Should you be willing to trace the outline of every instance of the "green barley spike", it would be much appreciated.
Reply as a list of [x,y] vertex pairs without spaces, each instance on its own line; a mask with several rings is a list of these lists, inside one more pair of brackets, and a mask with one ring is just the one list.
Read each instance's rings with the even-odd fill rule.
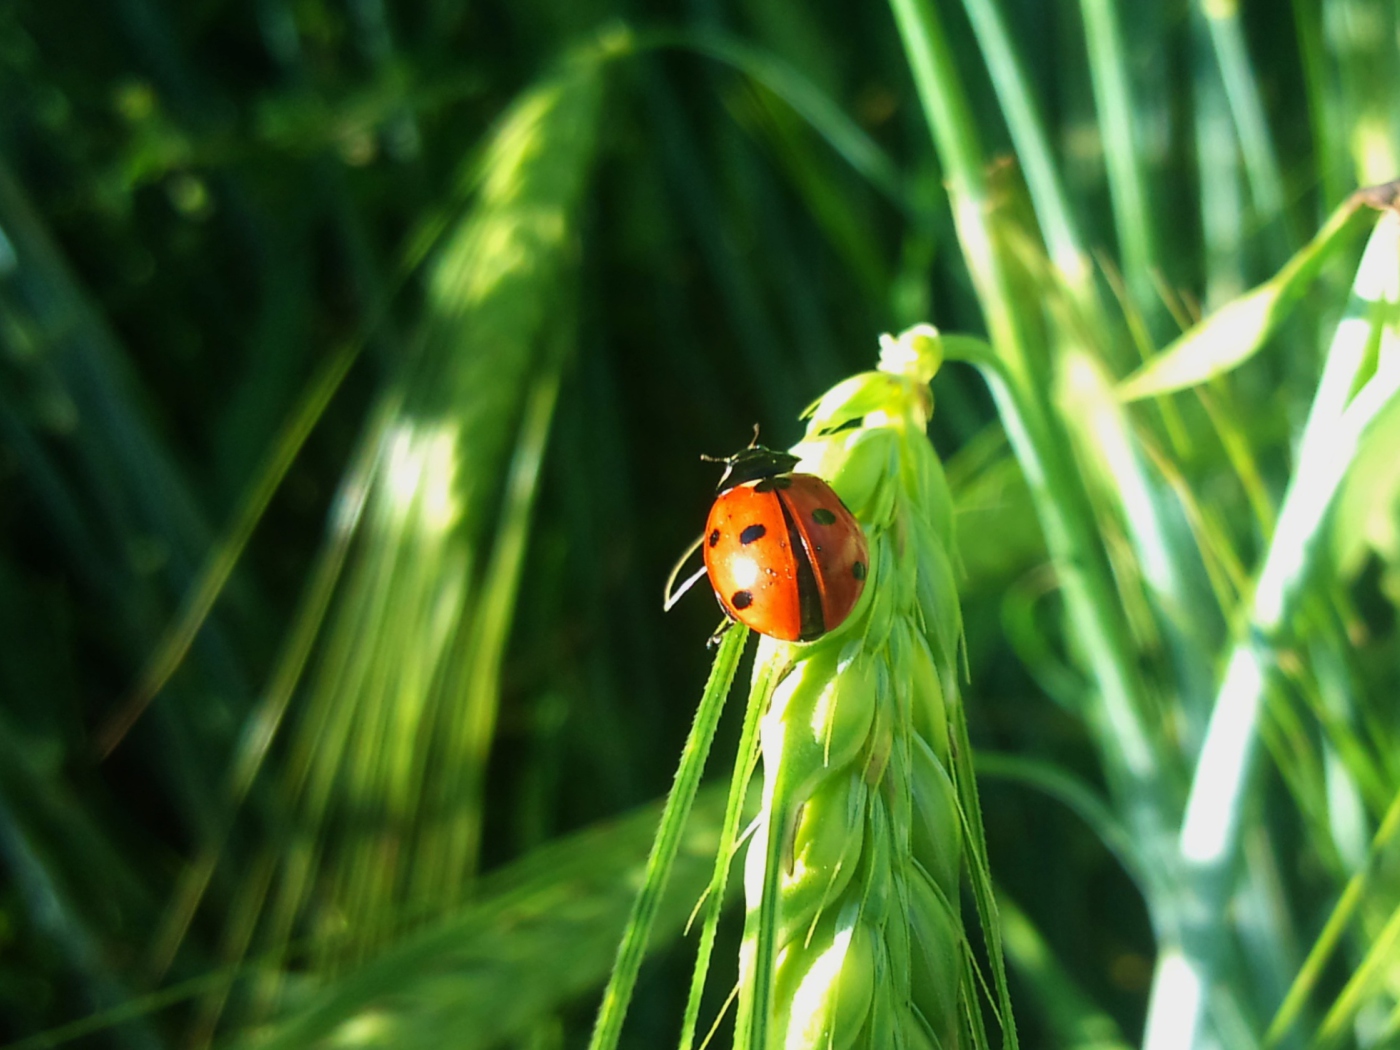
[[937,330],[924,324],[882,341],[879,370],[854,376],[833,388],[810,409],[806,438],[791,450],[802,459],[797,469],[824,477],[864,526],[871,550],[871,576],[860,602],[846,623],[809,645],[761,640],[754,681],[771,671],[779,680],[761,730],[764,776],[763,809],[748,852],[745,883],[748,907],[741,961],[736,1047],[764,1050],[930,1047],[951,1050],[973,1042],[964,1015],[979,1008],[967,974],[965,938],[960,906],[964,817],[951,754],[962,628],[953,570],[951,502],[942,467],[925,434],[933,403],[928,384],[943,359]]

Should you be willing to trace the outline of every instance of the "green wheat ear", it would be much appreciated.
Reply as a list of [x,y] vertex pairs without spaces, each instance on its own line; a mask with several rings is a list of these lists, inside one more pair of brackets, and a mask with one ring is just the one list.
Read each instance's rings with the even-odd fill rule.
[[[745,877],[747,907],[734,1046],[741,1048],[952,1048],[987,1044],[977,987],[993,987],[1007,1045],[1015,1046],[958,689],[962,626],[955,585],[951,501],[942,466],[925,433],[933,405],[928,384],[943,360],[941,336],[923,324],[882,342],[879,369],[844,380],[811,407],[806,437],[792,449],[801,470],[825,477],[862,524],[870,546],[871,573],[861,601],[845,624],[810,645],[762,639],[756,660],[751,711],[769,698],[758,732],[764,769],[762,806],[748,850]],[[973,971],[960,904],[962,872],[968,871],[993,963],[993,980],[983,985]]]

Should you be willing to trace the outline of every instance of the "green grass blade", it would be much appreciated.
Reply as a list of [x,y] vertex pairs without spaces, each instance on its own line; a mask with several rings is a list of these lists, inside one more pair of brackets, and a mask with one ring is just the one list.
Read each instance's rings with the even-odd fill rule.
[[[1044,399],[1048,385],[1028,346],[1024,321],[1016,315],[1017,296],[997,249],[991,223],[992,209],[982,171],[983,160],[969,109],[936,8],[927,0],[891,0],[933,137],[944,164],[960,244],[986,317],[995,357],[976,361],[976,344],[944,342],[950,360],[965,353],[981,366],[1031,488],[1049,547],[1064,578],[1075,623],[1099,682],[1118,758],[1134,780],[1152,780],[1159,772],[1151,736],[1142,722],[1143,703],[1129,643],[1117,614],[1109,573],[1064,436],[1056,431]],[[1142,792],[1141,818],[1155,825],[1161,822],[1151,812],[1155,791]]]
[[113,750],[163,688],[183,660],[227,582],[277,489],[358,355],[359,344],[351,344],[332,356],[313,378],[296,410],[271,444],[266,460],[258,469],[255,482],[243,499],[226,534],[217,542],[196,577],[180,609],[147,662],[131,695],[97,735],[96,747],[104,758]]
[[[1377,934],[1321,1024],[1311,1046],[1318,1048],[1329,1048],[1338,1045],[1351,1034],[1358,1013],[1368,1000],[1377,994],[1387,992],[1392,978],[1396,958],[1400,953],[1400,905],[1391,912],[1388,920]],[[1391,996],[1386,995],[1382,1002],[1388,1001]]]
[[896,205],[911,210],[921,210],[906,188],[905,181],[893,159],[823,91],[799,70],[773,53],[731,36],[712,32],[642,35],[638,37],[638,47],[671,47],[689,50],[730,66],[760,84],[786,103],[814,129],[838,155]]
[[[363,967],[327,985],[267,1028],[230,1044],[242,1050],[298,1050],[339,1033],[362,1033],[364,1045],[413,1050],[441,1047],[445,1041],[465,1050],[483,1050],[524,1034],[537,1022],[603,980],[643,871],[643,858],[657,828],[658,807],[649,806],[636,813],[555,842],[482,879],[477,898],[463,909],[433,918],[427,927],[404,937]],[[678,936],[694,901],[710,877],[712,850],[726,802],[722,791],[701,791],[686,819],[676,822],[670,885],[653,902],[652,944]]]
[[1317,988],[1324,969],[1340,944],[1341,939],[1370,890],[1378,872],[1377,865],[1387,849],[1392,847],[1400,831],[1400,793],[1396,793],[1371,842],[1366,863],[1350,878],[1273,1018],[1263,1039],[1264,1047],[1275,1047],[1297,1022],[1308,999]]
[[691,1050],[719,918],[724,904],[730,868],[734,862],[740,822],[759,751],[759,725],[771,695],[771,682],[766,681],[751,690],[732,773],[723,825],[721,829],[712,877],[707,892],[706,909],[679,1040],[679,1050]]
[[[1293,310],[1328,260],[1349,243],[1353,219],[1367,199],[1364,190],[1341,204],[1310,243],[1299,250],[1273,278],[1225,306],[1182,335],[1119,386],[1119,396],[1125,400],[1135,400],[1188,388],[1239,366],[1257,353]],[[1383,196],[1393,192],[1393,187],[1375,187]]]
[[459,706],[447,731],[455,737],[450,749],[461,759],[444,769],[435,787],[441,807],[458,806],[454,830],[434,847],[438,855],[424,851],[423,864],[427,871],[455,872],[475,870],[480,850],[487,765],[499,712],[501,666],[512,623],[545,449],[549,437],[566,352],[572,341],[572,332],[562,331],[553,338],[557,345],[547,352],[526,401],[517,444],[506,482],[505,503],[466,644],[464,681]]
[[[235,963],[244,950],[274,948],[328,906],[384,931],[377,917],[417,902],[442,906],[462,897],[475,866],[475,803],[459,791],[444,805],[445,790],[476,774],[465,767],[483,758],[462,753],[463,696],[473,682],[488,682],[506,622],[498,605],[518,577],[524,520],[518,512],[493,555],[491,545],[504,499],[528,513],[528,501],[507,490],[508,463],[531,387],[543,374],[556,376],[536,399],[521,474],[533,486],[557,380],[560,340],[571,328],[567,277],[575,256],[574,213],[591,169],[605,55],[596,48],[573,59],[520,95],[465,180],[479,187],[478,201],[447,236],[428,273],[419,349],[381,400],[370,435],[372,465],[345,574],[331,611],[303,717],[293,736],[278,803],[293,814],[290,835],[273,850],[278,869],[268,906],[251,898],[234,909],[225,931],[226,962]],[[345,951],[329,948],[313,957],[311,969],[324,977],[375,952],[372,941]],[[281,974],[272,968],[248,1006],[250,1022],[272,1009],[281,993]],[[478,628],[497,639],[474,649],[469,642]],[[424,804],[434,807],[431,819],[412,819]]]
[[[1193,104],[1191,109],[1199,187],[1199,204],[1204,282],[1203,310],[1211,312],[1236,298],[1246,290],[1245,227],[1246,209],[1239,143],[1218,64],[1200,13],[1193,13],[1191,39]],[[1191,325],[1184,317],[1178,322],[1183,331]]]
[[1152,271],[1158,265],[1149,202],[1151,197],[1141,165],[1141,145],[1134,115],[1135,111],[1116,0],[1080,0],[1079,7],[1085,30],[1091,76],[1099,126],[1099,136],[1105,156],[1114,221],[1127,282],[1137,309],[1145,310],[1154,303]]
[[313,568],[270,679],[249,718],[230,766],[224,797],[224,820],[181,874],[150,948],[146,970],[157,977],[163,975],[175,956],[221,859],[228,833],[264,765],[307,666],[329,609],[363,509],[374,465],[377,440],[390,413],[381,411],[368,429],[368,433],[344,477],[342,489],[331,513],[331,527]]
[[1051,260],[1082,303],[1090,302],[1094,292],[1091,262],[1085,252],[1054,161],[1044,117],[1031,94],[1022,66],[1015,52],[997,0],[964,0],[964,6],[980,47],[1026,179],[1027,186]]
[[1288,229],[1281,168],[1267,123],[1256,77],[1247,51],[1237,3],[1231,2],[1210,2],[1199,5],[1208,28],[1238,138],[1256,212],[1263,223],[1282,223],[1283,243],[1291,245],[1293,239]]
[[1098,360],[1086,352],[1068,348],[1062,355],[1062,400],[1069,432],[1077,439],[1079,456],[1092,488],[1100,489],[1118,512],[1104,528],[1125,530],[1134,555],[1132,571],[1119,571],[1120,590],[1127,594],[1139,588],[1151,602],[1151,628],[1163,633],[1175,673],[1181,733],[1163,725],[1162,736],[1176,736],[1180,747],[1190,755],[1202,734],[1213,690],[1208,670],[1224,625],[1207,584],[1201,559],[1177,502],[1157,475],[1149,470],[1140,443],[1123,405],[1116,398],[1111,380]]
[[647,863],[645,875],[629,916],[589,1043],[590,1050],[616,1050],[635,982],[652,935],[652,929],[698,787],[709,750],[749,629],[736,625],[727,631],[721,642],[677,770]]
[[[1352,316],[1339,324],[1275,530],[1258,577],[1248,618],[1229,657],[1193,778],[1181,830],[1180,855],[1196,921],[1185,924],[1180,947],[1169,946],[1160,958],[1144,1044],[1147,1050],[1167,1050],[1194,1045],[1212,996],[1229,931],[1217,918],[1232,889],[1232,875],[1239,852],[1243,809],[1249,797],[1260,707],[1277,666],[1275,651],[1312,569],[1328,509],[1370,424],[1400,388],[1400,218],[1388,212],[1377,226],[1357,274]],[[1378,327],[1384,332],[1377,371],[1347,404],[1347,398],[1368,359],[1368,348]]]

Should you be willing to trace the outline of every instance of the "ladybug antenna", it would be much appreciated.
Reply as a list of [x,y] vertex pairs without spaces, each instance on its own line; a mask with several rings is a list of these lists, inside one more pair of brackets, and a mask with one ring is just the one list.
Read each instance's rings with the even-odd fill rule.
[[676,589],[676,581],[686,564],[700,547],[704,539],[703,533],[686,550],[678,560],[668,576],[663,595],[663,611],[669,611],[705,573],[706,569],[704,564]]
[[[699,458],[704,462],[722,463],[728,465],[732,464],[742,453],[733,454],[726,456],[714,456],[702,453]],[[753,435],[750,443],[745,449],[753,449],[761,447],[759,444],[760,424],[756,422],[753,426]]]

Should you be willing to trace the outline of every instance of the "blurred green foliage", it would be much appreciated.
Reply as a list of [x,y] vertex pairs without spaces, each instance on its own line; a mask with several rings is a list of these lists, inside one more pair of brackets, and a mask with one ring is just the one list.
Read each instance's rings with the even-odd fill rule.
[[[798,437],[797,413],[824,388],[873,362],[876,334],[927,319],[949,332],[988,329],[935,148],[892,9],[758,0],[656,4],[338,0],[12,0],[0,5],[0,1039],[31,1046],[582,1046],[647,846],[654,809],[609,823],[664,793],[704,679],[717,609],[699,594],[662,618],[660,582],[702,523],[716,477],[698,455]],[[1119,463],[1084,453],[1085,498],[1117,587],[1115,607],[1164,748],[1198,748],[1241,601],[1264,552],[1361,243],[1353,236],[1288,293],[1294,315],[1241,367],[1192,393],[1094,416],[1110,388],[1195,321],[1277,274],[1354,188],[1400,175],[1400,15],[1381,0],[1296,0],[1292,3],[938,0],[983,155],[968,154],[1003,233],[1018,310],[1036,309],[1048,376],[1084,379],[1063,423],[1131,437],[1172,549],[1191,551],[1180,575],[1153,576]],[[936,378],[933,433],[957,498],[973,745],[991,755],[982,794],[993,871],[1012,906],[1008,950],[1025,1046],[1118,1045],[1141,1032],[1155,949],[1143,882],[1086,695],[1095,691],[1021,470],[978,373],[952,364]],[[1397,411],[1372,428],[1341,493],[1320,579],[1303,600],[1261,730],[1270,756],[1249,810],[1250,886],[1235,903],[1228,1032],[1263,1032],[1346,886],[1366,874],[1341,951],[1319,963],[1306,1032],[1366,1046],[1396,1036],[1396,843],[1366,853],[1400,786]],[[685,999],[689,951],[671,947],[708,870],[723,801],[703,795],[623,1043],[641,1047],[673,1041]],[[706,1019],[728,994],[738,929],[722,927]],[[732,751],[740,716],[727,713],[716,753]],[[1161,789],[1179,809],[1188,783],[1169,776]]]

